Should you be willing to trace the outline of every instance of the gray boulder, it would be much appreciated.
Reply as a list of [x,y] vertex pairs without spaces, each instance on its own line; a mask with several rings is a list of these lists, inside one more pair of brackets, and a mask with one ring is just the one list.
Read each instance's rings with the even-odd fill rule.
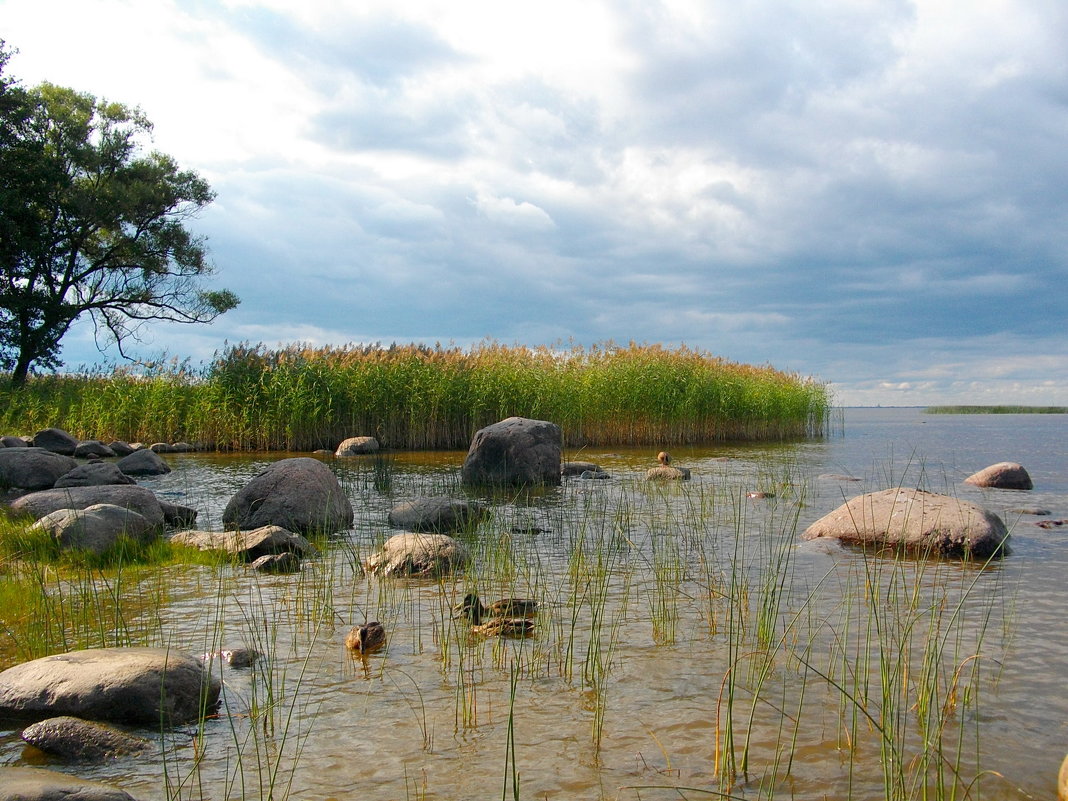
[[132,478],[120,470],[114,462],[93,462],[76,467],[56,480],[54,487],[59,488],[87,486],[131,485],[136,483]]
[[31,491],[43,490],[52,488],[60,477],[77,467],[77,462],[69,456],[63,455],[38,447],[21,448],[0,448],[0,487],[17,487]]
[[462,530],[478,524],[487,514],[483,508],[477,504],[462,500],[445,497],[424,497],[402,503],[393,507],[388,516],[390,526],[415,532],[433,532],[444,533]]
[[170,528],[188,527],[194,524],[198,516],[198,511],[189,507],[168,502],[163,500],[158,500],[164,515],[165,525]]
[[126,456],[134,452],[136,449],[128,443],[124,441],[116,440],[108,443],[108,447],[113,451],[116,456],[121,457]]
[[26,438],[15,436],[9,436],[0,437],[0,443],[5,447],[11,448],[18,447],[29,447],[30,443]]
[[550,422],[518,417],[511,417],[476,431],[462,468],[462,480],[465,485],[489,486],[559,485],[561,480],[562,435],[559,426]]
[[111,504],[98,504],[82,509],[61,509],[44,516],[36,521],[31,528],[46,531],[56,540],[62,550],[77,549],[100,553],[115,545],[121,536],[143,541],[147,540],[157,530],[143,516],[132,510]]
[[135,511],[141,515],[154,527],[163,527],[165,523],[164,511],[152,490],[136,485],[109,485],[105,486],[91,486],[44,490],[25,495],[12,502],[11,507],[14,512],[32,515],[36,520],[59,509],[83,509],[98,504],[111,504]]
[[192,530],[178,532],[170,538],[170,543],[206,550],[214,550],[226,552],[237,557],[243,561],[252,562],[264,555],[286,553],[294,553],[304,557],[317,555],[315,547],[302,536],[275,525],[270,525],[251,530],[246,530],[219,532]]
[[70,716],[60,716],[37,722],[27,727],[20,733],[20,737],[26,742],[45,752],[69,761],[86,762],[102,762],[120,757],[139,754],[149,748],[149,742],[110,725]]
[[299,572],[301,568],[301,560],[297,554],[290,552],[285,553],[267,554],[259,557],[250,563],[250,568],[259,572],[271,574],[286,574]]
[[831,538],[849,543],[896,547],[947,557],[985,559],[1007,553],[1007,529],[999,517],[974,503],[915,489],[897,488],[858,496],[812,524],[802,535],[803,539]]
[[116,456],[115,452],[111,448],[96,440],[80,441],[76,447],[73,455],[77,458],[108,458]]
[[283,459],[271,465],[256,476],[230,500],[223,513],[223,523],[227,528],[254,529],[269,525],[277,525],[297,533],[333,533],[351,527],[354,517],[353,508],[333,473],[321,462],[309,456]]
[[28,767],[0,767],[0,801],[136,801],[133,797],[124,791],[108,784],[82,779],[42,768]]
[[1001,462],[989,466],[965,479],[965,483],[981,487],[1020,490],[1033,490],[1033,482],[1027,471],[1022,465],[1012,462]]
[[466,547],[456,539],[444,534],[411,533],[405,532],[389,538],[380,550],[365,559],[363,565],[366,572],[382,576],[436,577],[443,575],[467,565],[470,557]]
[[105,648],[81,650],[45,657],[11,667],[0,673],[0,714],[15,717],[45,718],[66,715],[95,720],[154,726],[171,725],[198,720],[203,711],[210,710],[217,704],[221,685],[207,670],[203,662],[195,657],[166,648]]
[[376,453],[379,449],[379,443],[374,437],[366,436],[360,436],[358,437],[351,437],[342,441],[336,450],[334,455],[338,457],[348,457],[360,455]]
[[78,445],[78,440],[62,429],[54,428],[49,428],[38,432],[33,438],[32,445],[56,453],[68,456],[73,456]]
[[126,455],[117,462],[117,468],[127,475],[132,476],[161,475],[171,472],[171,468],[166,463],[155,451],[148,449],[141,449]]

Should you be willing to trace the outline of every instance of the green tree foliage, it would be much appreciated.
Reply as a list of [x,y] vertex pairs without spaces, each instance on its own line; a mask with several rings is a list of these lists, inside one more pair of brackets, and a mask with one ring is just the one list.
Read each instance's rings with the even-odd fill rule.
[[202,281],[213,274],[203,239],[190,233],[185,223],[215,197],[207,183],[194,172],[181,170],[170,156],[140,147],[153,128],[140,110],[46,83],[28,91],[3,73],[10,55],[0,42],[0,347],[0,368],[11,370],[12,384],[24,383],[32,366],[58,367],[60,342],[75,320],[87,314],[94,322],[98,344],[115,343],[122,354],[123,344],[146,321],[209,322],[238,304],[237,296],[226,290],[206,290]]

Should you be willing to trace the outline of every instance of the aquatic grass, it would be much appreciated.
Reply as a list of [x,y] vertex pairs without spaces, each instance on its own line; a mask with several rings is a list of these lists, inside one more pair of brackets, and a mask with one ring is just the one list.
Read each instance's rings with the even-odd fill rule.
[[343,438],[357,433],[375,436],[384,446],[395,449],[466,449],[475,430],[512,415],[552,420],[562,426],[566,447],[659,442],[665,445],[736,440],[791,439],[824,434],[833,403],[826,385],[772,368],[734,363],[699,350],[646,345],[530,348],[487,342],[468,349],[408,345],[311,348],[300,344],[274,350],[246,343],[229,346],[209,364],[198,369],[174,360],[151,366],[34,377],[22,388],[0,387],[0,426],[7,431],[29,434],[54,425],[82,438],[203,443],[213,448],[243,450],[310,450],[335,447]]

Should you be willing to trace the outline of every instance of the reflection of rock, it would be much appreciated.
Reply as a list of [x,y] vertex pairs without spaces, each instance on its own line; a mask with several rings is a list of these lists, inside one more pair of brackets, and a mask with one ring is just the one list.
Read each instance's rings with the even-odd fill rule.
[[416,532],[433,532],[444,533],[462,530],[475,525],[486,516],[485,510],[478,505],[467,501],[445,497],[424,497],[402,503],[393,507],[388,516],[388,522],[393,527]]
[[562,436],[559,426],[550,422],[518,417],[511,417],[476,431],[462,468],[462,480],[465,485],[480,486],[510,486],[555,485],[560,483]]
[[11,667],[0,673],[0,714],[40,718],[69,715],[88,719],[153,725],[184,723],[198,719],[203,709],[214,708],[221,688],[218,680],[211,678],[200,660],[172,649],[160,648],[103,648],[82,650],[45,657]]
[[67,760],[99,762],[123,756],[138,754],[148,748],[148,742],[109,725],[69,716],[60,716],[37,722],[23,730],[20,735],[24,741],[46,752]]
[[469,559],[468,551],[461,542],[445,534],[411,533],[406,532],[393,536],[386,541],[381,550],[364,559],[364,568],[369,573],[386,576],[415,576],[420,577],[439,576],[466,565]]
[[914,489],[898,488],[858,496],[812,524],[803,534],[803,539],[832,538],[851,543],[893,546],[948,557],[970,557],[982,559],[1007,553],[1007,530],[1001,519],[995,514],[967,501]]
[[333,473],[319,460],[308,457],[296,457],[279,460],[259,473],[230,500],[223,513],[223,523],[228,528],[253,529],[269,525],[276,525],[298,533],[333,533],[350,527],[354,518],[353,508]]
[[564,461],[561,466],[561,476],[580,476],[585,472],[601,472],[600,466],[595,463],[584,461]]
[[1022,465],[1012,462],[1001,462],[989,466],[973,474],[965,479],[965,483],[981,487],[990,488],[1025,490],[1033,490],[1033,484],[1031,478],[1026,470]]
[[25,767],[0,767],[0,801],[136,801],[128,793],[111,785],[70,776],[62,773],[41,768]]

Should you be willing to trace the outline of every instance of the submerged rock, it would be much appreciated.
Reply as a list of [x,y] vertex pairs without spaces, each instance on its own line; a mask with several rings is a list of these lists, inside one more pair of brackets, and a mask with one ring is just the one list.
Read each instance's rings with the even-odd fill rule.
[[458,531],[474,526],[487,515],[486,511],[477,504],[463,500],[446,497],[424,497],[401,503],[393,507],[388,516],[388,521],[391,526],[416,532],[443,533]]
[[915,489],[896,488],[858,496],[813,523],[802,535],[803,539],[830,538],[849,543],[892,546],[945,557],[985,559],[1007,553],[1007,530],[1002,520],[995,514],[971,502]]
[[124,791],[111,785],[70,776],[63,773],[42,768],[26,767],[0,767],[0,801],[136,801],[133,797]]
[[150,746],[147,741],[109,725],[70,716],[60,716],[37,722],[23,730],[20,735],[22,740],[46,752],[70,761],[99,762],[144,752]]
[[188,530],[175,533],[169,541],[174,544],[197,548],[201,550],[215,550],[229,553],[244,561],[253,562],[263,556],[275,554],[294,553],[300,556],[313,556],[317,554],[316,548],[303,536],[276,525],[270,525],[251,530],[219,532],[196,530]]
[[580,476],[585,472],[601,472],[600,466],[596,463],[585,461],[564,461],[561,466],[561,476]]

